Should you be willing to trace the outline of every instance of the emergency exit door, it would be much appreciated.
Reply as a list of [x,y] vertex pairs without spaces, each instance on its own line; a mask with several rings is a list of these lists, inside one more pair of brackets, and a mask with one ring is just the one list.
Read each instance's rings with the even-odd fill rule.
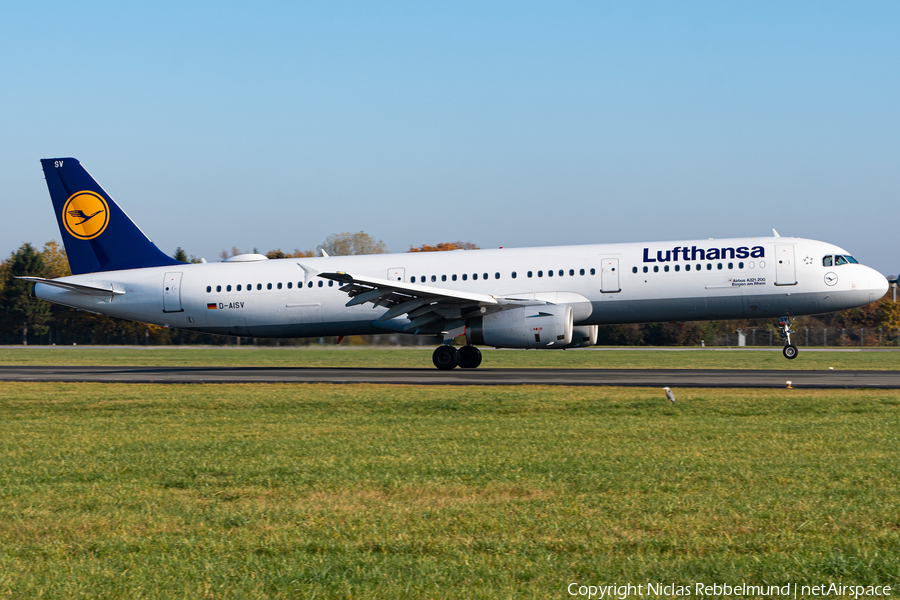
[[600,271],[601,279],[601,292],[606,293],[617,293],[621,291],[619,280],[619,262],[618,258],[605,258],[601,260],[601,267]]
[[387,275],[388,280],[398,282],[403,282],[405,279],[405,268],[390,268]]
[[163,298],[164,302],[163,312],[167,313],[178,312],[183,312],[181,301],[181,289],[182,272],[165,273],[164,280],[164,294]]
[[789,244],[785,245],[775,245],[776,279],[775,285],[780,286],[794,285],[797,283],[794,256],[794,244]]

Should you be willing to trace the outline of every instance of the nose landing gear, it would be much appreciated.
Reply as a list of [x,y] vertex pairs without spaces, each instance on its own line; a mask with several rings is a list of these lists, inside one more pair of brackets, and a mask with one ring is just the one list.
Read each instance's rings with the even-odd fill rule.
[[783,354],[785,358],[790,359],[796,358],[799,352],[798,348],[792,344],[791,335],[794,332],[792,328],[795,318],[788,317],[780,317],[778,324],[780,330],[779,333],[784,343]]

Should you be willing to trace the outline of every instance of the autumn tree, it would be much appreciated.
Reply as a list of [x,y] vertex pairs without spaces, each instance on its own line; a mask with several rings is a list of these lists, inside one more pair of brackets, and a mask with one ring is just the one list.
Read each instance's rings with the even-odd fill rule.
[[23,344],[27,344],[27,337],[29,330],[38,335],[43,335],[47,330],[47,322],[50,316],[50,308],[48,303],[31,297],[33,283],[16,278],[26,276],[46,277],[47,269],[41,254],[29,243],[24,243],[11,257],[6,269],[4,285],[0,301],[0,321],[4,330],[10,333],[21,331]]
[[230,257],[235,256],[242,254],[242,252],[235,246],[233,246],[230,253],[226,250],[223,249],[220,253],[219,256],[222,261]]
[[444,242],[433,246],[425,244],[419,247],[415,247],[411,246],[409,252],[433,252],[440,251],[465,250],[474,250],[480,248],[476,244],[469,242],[457,241],[455,242]]
[[371,236],[363,231],[356,233],[343,232],[330,235],[319,247],[320,250],[324,250],[328,255],[335,256],[355,255],[378,254],[382,254],[387,252],[384,242],[380,240],[376,242]]
[[301,251],[296,249],[291,253],[285,253],[280,248],[273,250],[271,250],[264,255],[271,259],[290,258],[311,257],[315,256],[315,252],[311,250]]
[[40,254],[46,268],[46,277],[52,279],[71,275],[71,271],[65,250],[58,242],[52,240],[46,242]]

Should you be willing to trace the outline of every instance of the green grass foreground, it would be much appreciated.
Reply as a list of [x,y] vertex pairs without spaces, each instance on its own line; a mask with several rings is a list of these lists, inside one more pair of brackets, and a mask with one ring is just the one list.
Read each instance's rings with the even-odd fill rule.
[[[298,347],[148,347],[132,346],[110,347],[46,347],[0,347],[0,365],[115,366],[167,366],[234,367],[239,366],[286,367],[399,368],[434,368],[430,358],[434,347],[414,348],[378,348],[354,346]],[[484,348],[483,368],[646,368],[826,370],[830,367],[841,370],[900,370],[900,351],[863,352],[850,349],[843,351],[807,351],[801,348],[799,357],[794,360],[785,359],[778,348],[773,351],[742,349],[672,350],[650,351],[612,349],[608,350],[499,350]]]
[[0,383],[0,598],[568,598],[567,584],[673,582],[898,584],[900,578],[900,391],[712,390],[679,389],[674,407],[658,389],[335,385],[142,385]]

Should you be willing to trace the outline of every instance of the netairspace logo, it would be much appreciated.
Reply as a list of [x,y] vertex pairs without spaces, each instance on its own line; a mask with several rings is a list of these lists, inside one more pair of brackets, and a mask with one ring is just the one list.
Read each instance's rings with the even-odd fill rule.
[[569,595],[590,599],[609,600],[625,600],[629,598],[652,597],[688,597],[693,596],[698,598],[715,597],[791,598],[830,597],[851,597],[855,599],[869,597],[891,597],[891,586],[864,585],[848,585],[836,583],[811,585],[792,583],[783,585],[721,584],[709,584],[698,582],[686,585],[673,583],[621,584],[585,585],[575,582],[568,585],[567,590]]

